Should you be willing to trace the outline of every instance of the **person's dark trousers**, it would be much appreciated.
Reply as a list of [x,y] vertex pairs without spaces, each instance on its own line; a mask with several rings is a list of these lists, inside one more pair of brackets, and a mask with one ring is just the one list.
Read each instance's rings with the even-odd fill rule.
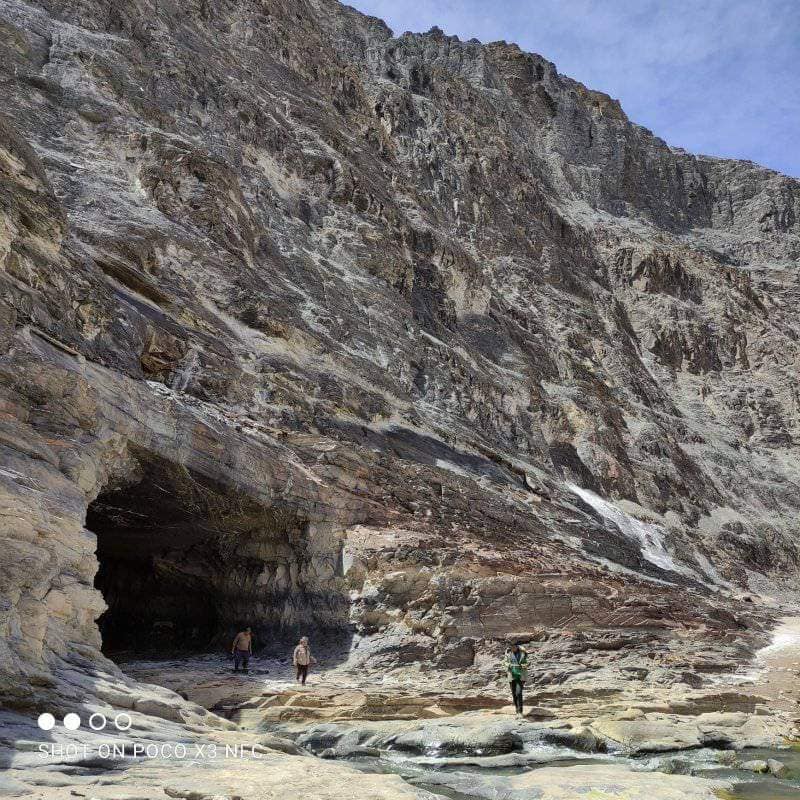
[[237,649],[234,653],[234,672],[239,671],[240,664],[242,664],[244,673],[248,671],[248,667],[250,655],[249,650],[241,650]]
[[296,679],[300,681],[302,685],[305,685],[308,671],[308,665],[301,665],[297,664],[296,667],[297,672]]
[[513,679],[510,683],[513,698],[516,711],[523,714],[523,682],[519,679]]

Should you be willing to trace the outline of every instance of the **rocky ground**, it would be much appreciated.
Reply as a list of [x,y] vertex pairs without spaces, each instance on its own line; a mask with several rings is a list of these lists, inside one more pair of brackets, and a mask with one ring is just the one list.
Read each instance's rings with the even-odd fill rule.
[[[0,697],[10,792],[136,792],[188,797],[270,791],[316,779],[318,797],[343,784],[364,795],[468,794],[470,779],[381,774],[396,738],[457,741],[449,757],[475,759],[474,730],[498,730],[505,760],[530,759],[534,741],[568,749],[580,739],[632,759],[651,746],[705,749],[775,744],[794,727],[790,662],[771,670],[764,685],[739,684],[784,615],[797,613],[798,425],[800,184],[754,164],[685,154],[628,119],[617,101],[559,74],[554,64],[507,43],[462,42],[439,31],[395,36],[383,23],[330,0],[0,0]],[[94,709],[128,709],[144,740],[242,742],[264,747],[271,778],[228,760],[200,759],[187,772],[159,759],[108,766],[91,756],[37,763],[35,715]],[[273,658],[305,631],[325,646],[324,683],[297,695],[270,676],[256,675],[231,694],[214,661],[143,664],[145,654],[216,653],[247,623]],[[505,722],[496,661],[508,641],[525,642],[536,655],[529,688],[538,716]],[[509,797],[530,794],[545,779],[553,797],[568,796],[593,764],[492,775]],[[710,777],[670,775],[637,792],[708,793],[737,778],[723,771]],[[631,763],[603,761],[604,791],[631,777]],[[288,755],[279,734],[337,758]],[[356,766],[342,762],[353,742],[377,753]],[[442,715],[456,722],[425,733]],[[140,681],[175,688],[190,701]]]
[[[788,617],[756,659],[734,674],[707,673],[713,679],[704,690],[648,682],[628,668],[615,682],[584,682],[553,688],[529,687],[525,718],[514,717],[502,678],[489,682],[473,674],[396,670],[381,677],[348,666],[318,666],[305,688],[295,684],[288,660],[255,658],[249,675],[232,675],[229,662],[220,656],[125,662],[127,686],[114,674],[104,675],[97,702],[78,705],[84,724],[79,731],[43,733],[24,716],[3,711],[2,755],[6,769],[0,784],[6,796],[44,797],[155,798],[279,797],[294,790],[315,798],[510,797],[573,798],[592,790],[604,798],[788,798],[800,792],[800,755],[786,745],[798,736],[800,694],[796,679],[800,658],[800,621]],[[86,731],[89,714],[102,711],[111,720],[113,710],[128,709],[133,724],[129,733]]]

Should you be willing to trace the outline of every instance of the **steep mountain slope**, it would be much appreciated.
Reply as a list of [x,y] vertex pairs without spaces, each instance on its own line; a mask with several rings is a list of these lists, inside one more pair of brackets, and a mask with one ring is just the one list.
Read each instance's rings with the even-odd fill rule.
[[623,632],[642,644],[680,629],[685,651],[714,640],[731,658],[747,628],[757,633],[765,610],[734,598],[796,574],[798,561],[798,261],[800,257],[800,184],[754,165],[680,153],[628,120],[617,102],[558,74],[553,64],[505,43],[461,42],[437,30],[394,38],[383,23],[327,0],[78,0],[0,0],[0,93],[5,103],[0,128],[0,315],[2,418],[2,694],[24,705],[56,689],[51,676],[71,659],[99,659],[98,614],[108,641],[135,647],[159,637],[203,647],[247,620],[263,631],[292,632],[301,624],[353,636],[369,664],[429,660],[444,667],[471,667],[503,635],[536,636],[537,630]]

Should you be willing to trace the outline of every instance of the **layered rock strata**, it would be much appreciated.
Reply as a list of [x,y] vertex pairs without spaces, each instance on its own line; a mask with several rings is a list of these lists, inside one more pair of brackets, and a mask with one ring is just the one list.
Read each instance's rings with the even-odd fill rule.
[[759,166],[679,152],[628,119],[617,102],[559,74],[553,64],[506,43],[463,42],[434,30],[394,37],[384,24],[328,0],[125,2],[0,0],[0,200],[0,491],[2,514],[0,697],[25,708],[51,699],[72,658],[102,665],[99,617],[110,644],[123,648],[161,640],[206,647],[248,621],[263,635],[310,629],[355,639],[351,657],[379,666],[421,661],[442,667],[474,668],[508,636],[533,641],[551,631],[601,640],[630,639],[670,665],[673,651],[716,646],[732,664],[751,649],[772,612],[741,598],[797,575],[797,263],[800,256],[800,184]]

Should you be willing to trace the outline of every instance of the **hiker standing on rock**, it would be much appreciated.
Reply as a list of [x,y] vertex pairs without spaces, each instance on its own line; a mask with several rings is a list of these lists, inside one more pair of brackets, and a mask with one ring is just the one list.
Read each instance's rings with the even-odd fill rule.
[[309,665],[316,663],[316,659],[312,655],[310,650],[308,637],[304,636],[300,640],[299,644],[295,647],[293,655],[293,663],[296,669],[296,680],[305,686]]
[[522,715],[523,711],[523,689],[524,683],[527,678],[528,664],[528,652],[518,644],[514,643],[511,647],[506,650],[503,664],[506,670],[517,715]]
[[243,665],[243,672],[248,673],[249,660],[252,655],[252,634],[249,626],[244,631],[240,631],[236,636],[233,642],[231,652],[234,658],[234,672],[238,672],[240,663]]

